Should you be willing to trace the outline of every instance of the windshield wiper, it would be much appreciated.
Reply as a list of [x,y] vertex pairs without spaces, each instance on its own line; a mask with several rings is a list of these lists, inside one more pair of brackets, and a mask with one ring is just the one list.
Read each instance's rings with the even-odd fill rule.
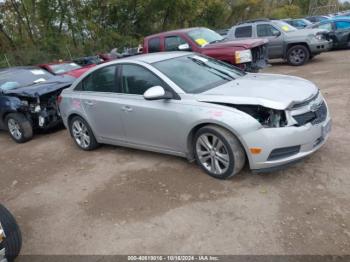
[[[223,75],[219,75],[220,74],[215,74],[227,80],[235,80],[235,78],[230,74],[226,72],[215,67],[213,67],[209,65],[203,61],[192,57],[187,57],[190,59],[194,62],[198,64],[199,65],[201,65],[213,70],[217,71],[218,72]],[[224,75],[225,77],[221,76]],[[227,77],[228,77],[229,78],[225,78]]]

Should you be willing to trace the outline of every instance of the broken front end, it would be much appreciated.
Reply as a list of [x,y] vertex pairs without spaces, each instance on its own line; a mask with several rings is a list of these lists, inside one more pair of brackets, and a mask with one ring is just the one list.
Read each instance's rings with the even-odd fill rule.
[[20,111],[25,114],[27,118],[31,121],[33,128],[49,129],[56,126],[61,123],[61,119],[59,111],[57,99],[59,95],[62,90],[57,90],[57,91],[46,94],[40,96],[32,97],[20,97],[21,105]]

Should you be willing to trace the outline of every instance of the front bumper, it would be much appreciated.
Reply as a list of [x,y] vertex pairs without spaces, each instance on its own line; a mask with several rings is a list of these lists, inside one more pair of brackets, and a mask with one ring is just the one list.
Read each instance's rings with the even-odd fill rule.
[[35,128],[44,129],[44,130],[52,128],[57,126],[61,124],[62,122],[61,116],[60,116],[59,112],[53,109],[44,109],[37,113],[32,113],[31,118]]
[[329,51],[332,47],[333,46],[333,42],[332,41],[324,40],[318,40],[314,39],[309,45],[310,50],[312,54],[317,54],[322,52]]
[[252,61],[247,63],[244,63],[245,71],[250,72],[257,72],[261,69],[265,68],[268,64],[268,51],[267,44],[265,44],[253,48],[251,49],[252,55]]
[[[317,151],[326,141],[328,139],[331,125],[331,119],[328,113],[326,120],[319,124],[314,125],[310,123],[300,127],[295,126],[279,128],[262,128],[254,132],[242,136],[242,138],[245,142],[247,147],[258,147],[262,148],[262,152],[258,155],[248,154],[248,157],[251,169],[257,171],[264,171],[273,170],[278,167],[293,163]],[[300,146],[298,152],[286,157],[270,160],[269,160],[272,150],[283,148],[294,147],[296,146]]]

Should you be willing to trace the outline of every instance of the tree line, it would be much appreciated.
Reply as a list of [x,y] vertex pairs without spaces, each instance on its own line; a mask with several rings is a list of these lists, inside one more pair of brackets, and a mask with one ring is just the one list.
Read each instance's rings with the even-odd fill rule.
[[[110,51],[113,47],[133,47],[141,43],[144,36],[162,31],[179,28],[197,26],[205,26],[213,29],[228,28],[242,20],[263,17],[277,18],[298,17],[307,15],[311,6],[315,1],[307,0],[97,0],[5,0],[0,3],[0,68],[9,65],[24,65],[41,63],[59,59],[68,59]],[[349,4],[339,4],[342,9],[350,8]],[[338,4],[337,0],[333,1]]]

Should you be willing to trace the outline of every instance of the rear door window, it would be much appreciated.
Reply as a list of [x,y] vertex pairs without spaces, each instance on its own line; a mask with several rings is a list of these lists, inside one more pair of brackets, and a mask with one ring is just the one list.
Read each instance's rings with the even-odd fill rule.
[[252,37],[252,26],[244,26],[236,28],[235,33],[235,37],[238,38],[243,38]]
[[271,37],[277,35],[275,34],[279,32],[279,30],[277,29],[273,26],[269,24],[258,24],[257,27],[257,36],[260,37]]
[[156,37],[158,38],[155,38],[149,39],[148,44],[148,52],[151,53],[155,52],[159,52],[161,51],[161,47],[160,38]]
[[79,83],[75,89],[75,90],[79,91],[102,92],[114,92],[112,93],[118,92],[118,87],[116,79],[117,65],[112,65],[114,66],[110,66],[104,67],[93,72],[86,77]]

